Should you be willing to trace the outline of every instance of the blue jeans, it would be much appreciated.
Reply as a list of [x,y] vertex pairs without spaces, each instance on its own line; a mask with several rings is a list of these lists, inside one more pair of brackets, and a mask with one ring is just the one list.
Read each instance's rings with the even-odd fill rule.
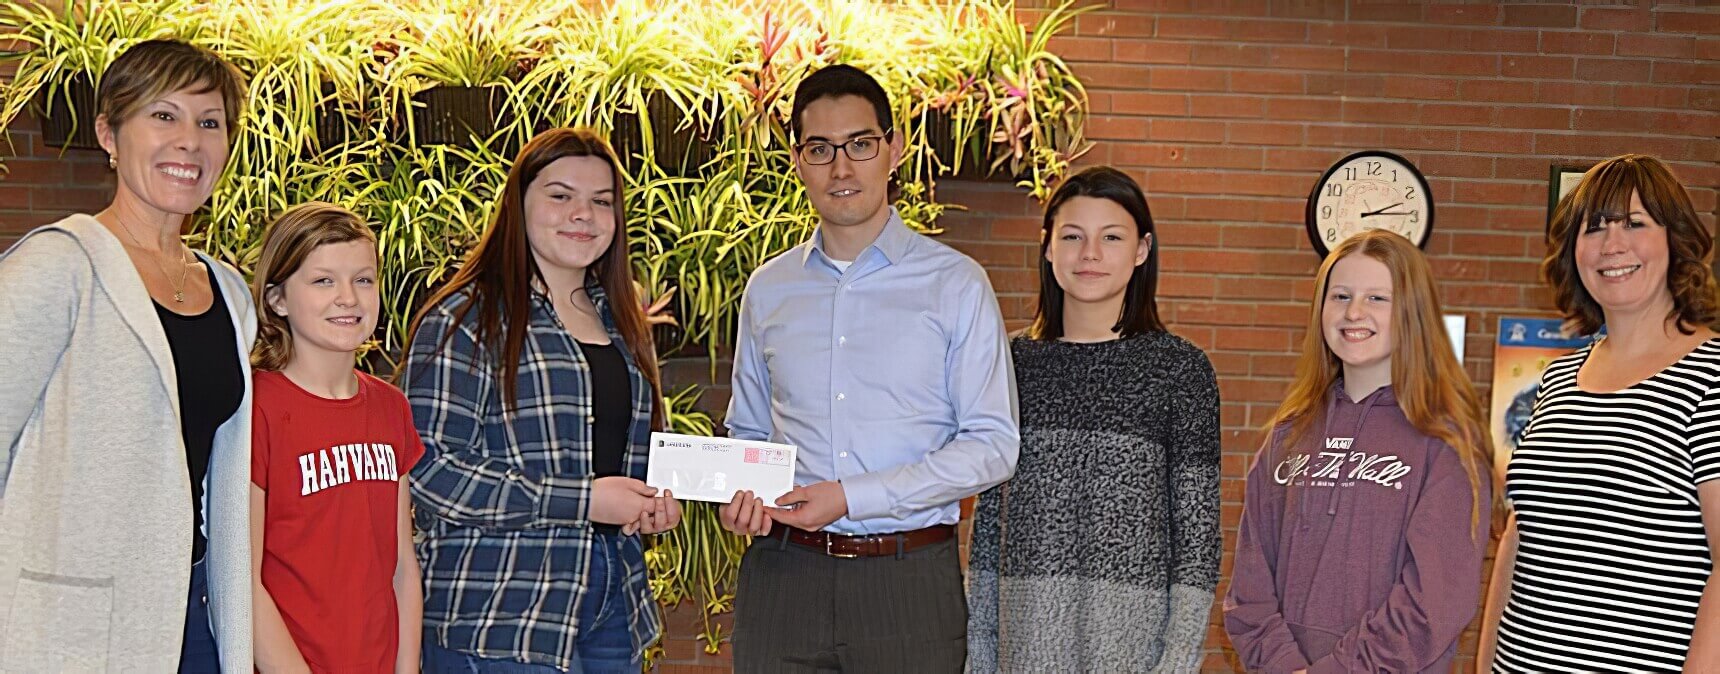
[[192,566],[179,670],[180,674],[220,674],[219,656],[208,615],[208,584],[206,562],[200,561]]
[[576,657],[568,671],[550,665],[530,664],[505,659],[485,658],[444,648],[437,644],[433,632],[426,629],[422,647],[423,674],[640,674],[643,654],[634,649],[625,598],[626,565],[622,557],[628,540],[616,533],[594,533],[590,564],[587,573],[587,589],[580,602],[578,617],[579,631],[576,642]]

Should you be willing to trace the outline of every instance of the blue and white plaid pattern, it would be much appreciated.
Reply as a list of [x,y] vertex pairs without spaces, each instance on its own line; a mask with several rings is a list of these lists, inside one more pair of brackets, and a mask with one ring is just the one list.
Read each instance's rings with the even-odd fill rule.
[[[494,356],[476,341],[477,312],[471,312],[455,327],[454,316],[472,298],[469,290],[450,297],[427,313],[409,348],[403,382],[427,454],[409,475],[420,537],[417,548],[425,580],[424,621],[430,637],[448,650],[570,669],[577,657],[578,607],[584,595],[592,544],[590,509],[593,404],[588,364],[574,341],[557,320],[549,298],[535,291],[516,382],[516,408],[504,412]],[[588,289],[609,334],[628,363],[633,400],[626,473],[645,479],[652,393],[615,326],[605,295],[595,284]],[[625,597],[611,599],[627,602],[636,647],[642,650],[656,640],[660,628],[656,605],[649,591],[639,537],[630,537]]]

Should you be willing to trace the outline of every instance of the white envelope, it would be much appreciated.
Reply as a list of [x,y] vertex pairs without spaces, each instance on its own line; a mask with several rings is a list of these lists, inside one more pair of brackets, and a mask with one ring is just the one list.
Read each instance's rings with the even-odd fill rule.
[[655,432],[651,434],[647,486],[671,490],[676,499],[729,503],[737,491],[749,490],[768,504],[792,490],[796,463],[796,447],[784,444]]

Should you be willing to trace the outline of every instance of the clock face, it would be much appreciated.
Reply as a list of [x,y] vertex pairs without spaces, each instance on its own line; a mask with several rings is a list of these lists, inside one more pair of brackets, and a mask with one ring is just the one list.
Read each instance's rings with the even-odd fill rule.
[[1402,235],[1420,247],[1425,247],[1434,220],[1434,205],[1425,179],[1413,165],[1398,155],[1379,151],[1365,151],[1348,156],[1333,165],[1316,184],[1308,200],[1306,224],[1313,248],[1323,257],[1345,239],[1366,229],[1385,229]]

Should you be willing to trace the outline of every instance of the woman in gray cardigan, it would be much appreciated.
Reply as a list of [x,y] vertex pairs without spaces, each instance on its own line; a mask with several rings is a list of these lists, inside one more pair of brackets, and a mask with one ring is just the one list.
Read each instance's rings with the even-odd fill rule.
[[244,86],[237,70],[210,52],[180,42],[152,41],[137,44],[113,62],[100,81],[96,130],[118,178],[114,201],[94,216],[79,214],[31,232],[0,259],[0,360],[8,369],[0,395],[0,650],[0,672],[96,671],[252,671],[248,497],[251,411],[248,360],[256,322],[244,280],[234,269],[184,247],[180,233],[187,216],[207,202],[225,165],[241,110]]

